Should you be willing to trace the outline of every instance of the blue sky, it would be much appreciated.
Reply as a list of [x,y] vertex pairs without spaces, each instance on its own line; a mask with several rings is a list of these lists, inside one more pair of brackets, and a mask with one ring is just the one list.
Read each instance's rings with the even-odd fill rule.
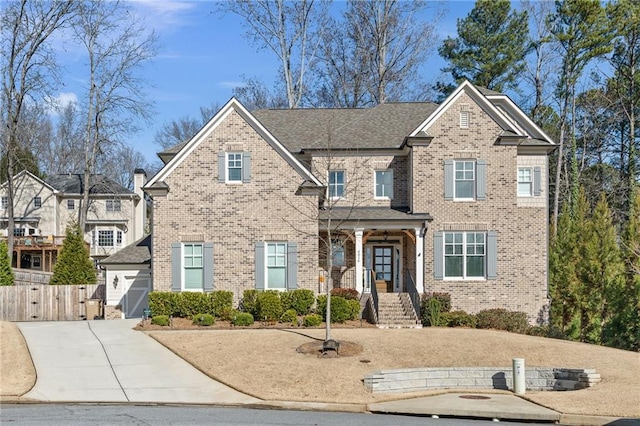
[[[144,19],[144,27],[155,30],[159,38],[159,51],[152,64],[143,72],[150,86],[148,92],[154,103],[153,122],[143,125],[141,131],[129,138],[130,144],[144,155],[148,162],[155,162],[157,158],[155,154],[161,148],[153,143],[154,135],[163,124],[186,116],[199,117],[199,107],[215,104],[223,105],[232,95],[232,89],[241,83],[242,75],[256,77],[270,86],[274,82],[279,65],[274,54],[263,50],[259,51],[245,38],[241,19],[229,13],[223,16],[216,12],[218,4],[212,1],[136,0],[133,4],[137,13]],[[61,56],[67,77],[65,86],[60,90],[59,100],[72,99],[81,94],[81,86],[75,84],[82,81],[82,55],[72,50],[65,50]],[[456,35],[456,19],[466,16],[473,7],[474,1],[450,1],[445,3],[447,11],[444,19],[437,23],[438,36],[442,39]],[[430,73],[429,78],[435,77],[444,64],[435,51],[425,69],[425,73]]]

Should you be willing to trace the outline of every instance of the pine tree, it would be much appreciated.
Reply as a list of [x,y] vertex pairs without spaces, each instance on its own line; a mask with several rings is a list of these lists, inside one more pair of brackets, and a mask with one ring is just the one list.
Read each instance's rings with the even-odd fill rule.
[[551,301],[550,314],[550,326],[554,334],[558,333],[570,337],[577,334],[576,325],[576,320],[578,306],[577,291],[579,284],[576,273],[576,264],[578,256],[573,219],[567,204],[565,204],[559,219],[557,232],[552,234],[550,243],[549,266],[549,281]]
[[586,225],[578,269],[578,274],[581,280],[581,292],[582,307],[580,340],[591,343],[602,344],[604,340],[605,325],[611,320],[615,303],[620,298],[624,291],[624,264],[622,260],[615,228],[605,194],[602,193],[591,218]]
[[8,249],[5,241],[0,241],[0,286],[10,286],[14,285],[14,277],[12,269],[11,270],[10,259],[8,253]]
[[[439,49],[440,55],[450,63],[443,71],[450,73],[457,84],[463,79],[468,79],[473,83],[493,90],[500,91],[516,86],[520,74],[524,68],[524,59],[527,50],[528,22],[527,12],[512,11],[509,0],[479,0],[466,18],[458,20],[457,25],[458,35],[457,39],[447,38]],[[447,94],[451,91],[450,86],[440,85],[439,90]]]
[[58,258],[54,267],[54,272],[49,284],[54,285],[65,285],[92,284],[96,282],[96,276],[93,264],[89,256],[89,253],[80,230],[77,223],[71,223],[67,228],[64,242]]
[[629,220],[622,236],[622,254],[625,264],[625,282],[624,289],[616,301],[613,317],[606,328],[604,344],[624,349],[640,351],[640,188],[636,188],[631,196],[629,216]]

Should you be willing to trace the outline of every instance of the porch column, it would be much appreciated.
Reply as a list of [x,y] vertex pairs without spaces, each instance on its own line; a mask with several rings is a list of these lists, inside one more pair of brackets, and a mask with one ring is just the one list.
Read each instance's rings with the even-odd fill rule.
[[415,283],[417,292],[420,294],[424,293],[424,261],[425,263],[424,254],[424,228],[415,228],[415,238],[416,268],[416,283]]
[[354,228],[355,234],[355,281],[355,288],[361,295],[363,292],[363,234],[364,228]]

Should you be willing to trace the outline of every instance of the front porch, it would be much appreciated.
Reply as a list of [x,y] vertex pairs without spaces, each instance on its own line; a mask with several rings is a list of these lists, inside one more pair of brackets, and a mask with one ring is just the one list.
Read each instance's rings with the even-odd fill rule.
[[372,208],[334,209],[329,213],[332,217],[321,221],[320,244],[320,263],[324,276],[321,291],[326,291],[326,286],[333,288],[351,288],[360,293],[362,302],[370,303],[374,312],[375,322],[379,324],[380,295],[384,293],[397,293],[401,301],[406,293],[411,301],[414,311],[418,316],[420,296],[424,291],[424,235],[431,218],[429,214],[417,214],[395,209],[370,207]]

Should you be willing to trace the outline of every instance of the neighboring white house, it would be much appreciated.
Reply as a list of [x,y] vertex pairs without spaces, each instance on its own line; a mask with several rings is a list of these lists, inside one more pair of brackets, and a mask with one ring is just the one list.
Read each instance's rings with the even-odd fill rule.
[[[14,239],[13,267],[45,271],[52,271],[63,242],[67,225],[73,220],[77,220],[82,199],[82,191],[83,179],[81,174],[60,174],[50,176],[43,180],[27,171],[22,171],[14,177],[14,200],[9,199],[6,183],[0,186],[0,238],[7,238],[9,232],[7,215],[9,203],[13,203],[15,225],[13,231]],[[96,263],[143,237],[146,224],[146,204],[141,188],[146,182],[145,170],[137,169],[134,178],[135,190],[131,191],[101,175],[92,175],[89,191],[90,205],[83,237],[90,247],[90,255]]]

